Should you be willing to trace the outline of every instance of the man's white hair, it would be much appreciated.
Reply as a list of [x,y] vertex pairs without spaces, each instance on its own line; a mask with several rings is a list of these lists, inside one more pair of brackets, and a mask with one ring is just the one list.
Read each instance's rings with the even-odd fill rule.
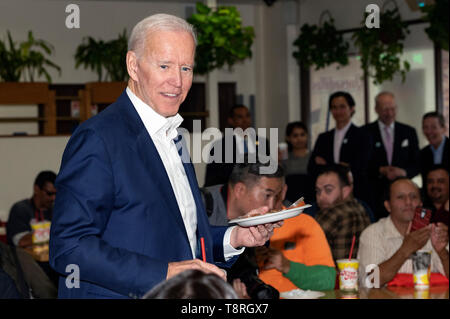
[[158,31],[184,31],[188,32],[192,35],[195,45],[197,45],[197,38],[194,29],[194,27],[183,19],[176,16],[171,15],[167,14],[154,14],[142,20],[136,24],[131,33],[130,38],[128,44],[128,50],[133,51],[139,56],[143,51],[145,45],[145,41],[147,37],[151,32]]

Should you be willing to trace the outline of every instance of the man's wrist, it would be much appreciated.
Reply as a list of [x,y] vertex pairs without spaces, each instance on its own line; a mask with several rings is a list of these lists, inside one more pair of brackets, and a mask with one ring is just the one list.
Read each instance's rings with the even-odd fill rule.
[[402,245],[398,251],[397,253],[399,254],[402,259],[406,260],[416,251],[414,251],[410,249],[405,245]]
[[231,228],[230,240],[229,242],[231,246],[232,247],[237,250],[239,250],[243,248],[241,244],[238,240],[238,230],[239,226],[235,226]]

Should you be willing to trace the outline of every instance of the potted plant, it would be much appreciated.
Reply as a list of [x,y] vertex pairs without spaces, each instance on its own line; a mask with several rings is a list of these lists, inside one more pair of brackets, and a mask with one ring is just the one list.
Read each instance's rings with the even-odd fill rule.
[[215,10],[212,9],[198,1],[195,6],[197,12],[186,20],[194,26],[197,33],[197,42],[194,73],[203,75],[215,69],[219,69],[226,65],[230,68],[236,63],[251,57],[252,55],[251,47],[255,36],[254,30],[251,26],[243,27],[240,14],[236,8],[231,6],[220,6]]
[[449,52],[449,20],[448,16],[449,6],[449,0],[435,0],[435,3],[432,5],[427,5],[421,8],[421,11],[425,13],[423,19],[429,22],[430,26],[425,29],[425,31],[431,40],[441,48]]
[[82,43],[77,47],[75,55],[76,68],[82,66],[86,69],[89,69],[97,73],[98,78],[98,82],[87,83],[85,89],[80,92],[81,106],[83,110],[82,120],[89,118],[93,113],[98,111],[99,104],[107,105],[115,101],[122,91],[126,88],[128,76],[126,64],[126,56],[128,49],[128,40],[126,28],[117,38],[108,41],[100,40],[96,40],[91,37],[84,38]]
[[[314,66],[316,70],[326,67],[334,63],[338,63],[338,67],[347,65],[349,63],[348,56],[349,43],[344,40],[342,34],[338,33],[335,27],[333,19],[328,11],[324,11],[321,16],[319,23],[320,26],[305,24],[301,27],[299,37],[292,43],[298,49],[292,54],[300,66],[307,68]],[[328,14],[329,19],[323,23],[321,23],[322,19],[325,14]]]
[[392,1],[396,6],[390,10],[384,10],[385,5],[390,2],[386,2],[380,15],[380,22],[381,28],[366,28],[365,24],[367,12],[362,23],[363,27],[354,33],[352,38],[355,42],[355,46],[360,50],[362,68],[366,74],[374,78],[374,84],[380,84],[385,81],[393,79],[394,75],[400,73],[403,82],[410,68],[410,64],[406,61],[401,62],[401,58],[403,53],[403,43],[409,31],[406,23],[402,21],[397,5]]
[[0,40],[0,79],[6,82],[19,82],[22,76],[30,82],[34,82],[35,76],[45,76],[48,82],[52,81],[51,77],[46,68],[49,67],[56,69],[60,74],[62,69],[45,56],[52,54],[54,50],[51,44],[43,40],[37,39],[34,38],[32,31],[28,31],[28,37],[26,41],[20,43],[17,47],[11,36],[10,32],[8,30],[7,35],[8,40],[6,44]]
[[[34,38],[32,31],[28,32],[27,40],[16,45],[9,31],[7,33],[7,41],[0,40],[0,81],[0,104],[14,105],[17,104],[32,104],[43,105],[39,112],[41,117],[29,118],[6,118],[0,119],[3,122],[16,122],[31,121],[42,123],[42,133],[46,135],[52,135],[56,133],[56,117],[55,92],[49,90],[48,82],[51,82],[52,80],[47,68],[52,68],[57,70],[60,75],[62,69],[47,58],[52,54],[54,50],[51,44],[43,40]],[[34,82],[36,77],[44,76],[47,82]],[[22,79],[28,82],[18,82]]]
[[89,69],[97,73],[98,78],[98,82],[105,82],[109,81],[113,82],[120,81],[126,81],[128,76],[126,66],[126,59],[128,39],[127,36],[126,29],[124,29],[123,33],[119,35],[117,39],[113,39],[109,41],[97,40],[91,37],[85,37],[82,44],[77,47],[75,55],[75,67],[78,68],[82,65],[85,69]]

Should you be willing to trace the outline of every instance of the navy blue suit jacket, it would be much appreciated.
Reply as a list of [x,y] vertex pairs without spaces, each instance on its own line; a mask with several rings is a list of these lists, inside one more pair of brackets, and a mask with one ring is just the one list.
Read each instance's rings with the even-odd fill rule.
[[[408,178],[413,178],[419,173],[420,159],[417,134],[415,129],[408,125],[397,122],[395,122],[394,131],[394,142],[392,160],[391,166],[392,165],[406,170]],[[380,167],[389,165],[387,159],[387,154],[383,142],[380,130],[377,121],[375,121],[365,126],[365,127],[371,136],[371,153],[369,169],[370,178],[375,179],[380,177],[379,170]]]
[[[384,195],[387,190],[389,183],[388,179],[379,173],[379,168],[383,166],[388,166],[387,155],[378,123],[379,122],[375,121],[368,124],[364,127],[371,136],[371,155],[369,163],[369,167],[370,193],[371,197],[368,201],[377,216],[377,219],[387,216],[388,213],[383,204],[384,200]],[[394,142],[391,166],[399,167],[405,170],[408,178],[413,178],[419,173],[420,157],[417,134],[415,129],[408,125],[397,122],[395,122],[394,131]]]
[[[65,149],[56,185],[58,192],[55,203],[50,240],[50,265],[61,274],[59,286],[59,298],[139,298],[155,285],[165,279],[169,262],[188,260],[193,258],[183,221],[166,171],[155,146],[133,105],[124,91],[117,101],[96,116],[83,123],[74,133]],[[192,163],[188,161],[184,166],[197,208],[197,238],[204,237],[206,246],[206,257],[208,262],[222,263],[226,266],[223,253],[223,237],[227,227],[210,227],[201,197]],[[71,264],[78,265],[80,273],[80,288],[67,288],[66,283],[66,267]]]

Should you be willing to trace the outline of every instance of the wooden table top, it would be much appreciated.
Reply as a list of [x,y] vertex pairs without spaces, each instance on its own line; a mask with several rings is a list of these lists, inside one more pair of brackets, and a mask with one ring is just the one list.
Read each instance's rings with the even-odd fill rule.
[[344,293],[339,290],[325,291],[325,295],[320,299],[449,299],[449,288],[448,284],[443,286],[434,286],[427,290],[416,290],[412,287],[387,287],[375,289],[364,288],[360,288],[357,293]]

